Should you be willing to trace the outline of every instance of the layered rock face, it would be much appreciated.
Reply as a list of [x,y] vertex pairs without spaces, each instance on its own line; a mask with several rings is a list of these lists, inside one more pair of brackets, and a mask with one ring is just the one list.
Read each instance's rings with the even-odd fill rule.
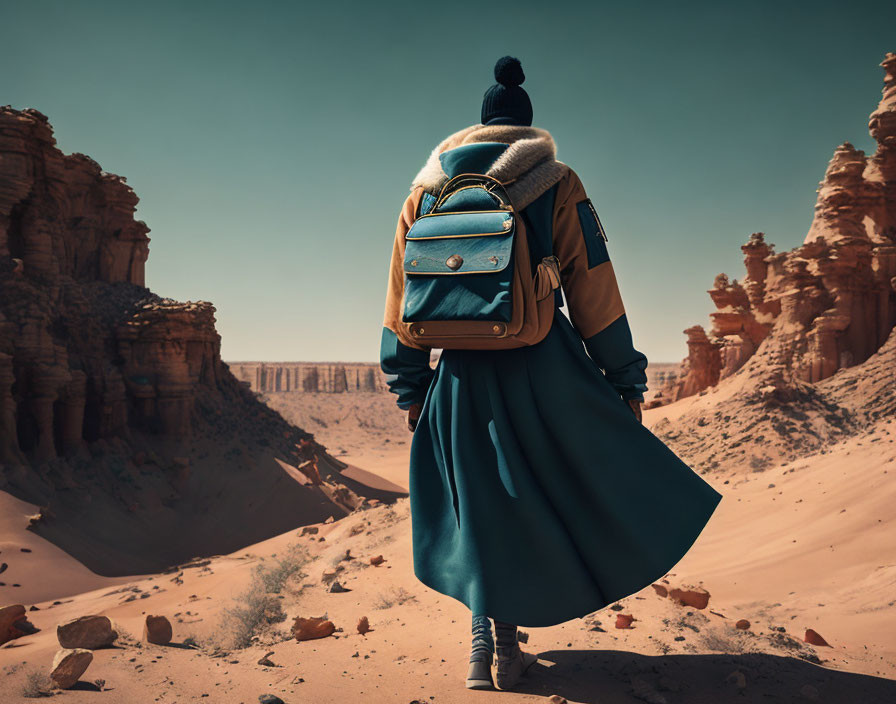
[[32,527],[100,573],[117,574],[154,570],[198,554],[229,551],[303,524],[345,514],[361,502],[367,488],[340,475],[341,465],[306,433],[258,401],[221,360],[213,306],[206,302],[181,303],[155,295],[143,285],[150,229],[134,217],[138,198],[122,177],[108,174],[84,154],[65,155],[57,149],[47,117],[36,111],[0,107],[0,487],[42,508]]
[[708,335],[701,325],[687,329],[689,352],[676,378],[662,388],[650,405],[656,406],[698,393],[739,371],[752,357],[762,358],[787,378],[812,383],[828,378],[840,369],[864,362],[882,346],[896,323],[896,54],[889,53],[881,64],[886,73],[881,103],[870,118],[869,129],[878,146],[870,158],[847,142],[838,147],[819,186],[814,218],[802,247],[776,254],[761,233],[754,233],[743,247],[746,275],[740,282],[720,273],[709,293],[718,311],[711,314],[712,326]]
[[173,435],[190,434],[193,400],[199,385],[214,385],[224,372],[219,356],[220,339],[214,328],[214,308],[208,303],[180,303],[157,297],[144,287],[144,267],[148,254],[148,226],[133,218],[138,198],[123,178],[102,171],[98,164],[82,154],[64,155],[56,147],[47,118],[35,110],[18,111],[0,107],[0,322],[4,333],[0,341],[0,462],[44,461],[76,450],[89,442],[125,434],[130,426]]
[[297,362],[229,362],[228,366],[237,378],[244,382],[255,392],[347,393],[361,391],[382,391],[387,390],[385,379],[378,364],[366,363],[319,363]]

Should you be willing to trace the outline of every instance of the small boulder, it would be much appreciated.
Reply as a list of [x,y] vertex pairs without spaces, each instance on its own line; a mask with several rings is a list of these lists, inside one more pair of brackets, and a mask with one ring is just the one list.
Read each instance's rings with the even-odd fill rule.
[[705,609],[708,605],[710,594],[706,589],[698,586],[683,585],[682,587],[673,589],[669,592],[669,596],[680,603],[698,609]]
[[812,629],[807,629],[805,633],[804,640],[806,642],[816,646],[826,646],[830,647],[829,643],[818,633]]
[[90,664],[93,658],[92,650],[80,648],[69,649],[63,648],[58,651],[53,661],[50,677],[57,688],[68,689],[74,686]]
[[739,619],[735,624],[736,629],[744,630],[748,630],[750,627],[750,621],[746,619]]
[[144,640],[150,643],[161,645],[166,645],[170,643],[173,635],[172,627],[170,622],[165,616],[157,615],[147,615],[145,620],[144,629]]
[[341,584],[338,580],[334,580],[330,585],[327,592],[334,593],[345,593],[351,591],[351,590],[341,585]]
[[363,635],[367,633],[370,629],[368,617],[362,616],[359,620],[357,624],[357,630],[359,634]]
[[661,597],[668,597],[668,590],[666,586],[659,584],[651,584],[657,594]]
[[269,651],[257,661],[257,664],[268,667],[280,667],[270,659],[270,656],[274,654],[275,651]]
[[93,650],[111,645],[118,637],[118,633],[113,629],[111,620],[107,616],[101,615],[87,615],[69,621],[57,626],[57,637],[62,648],[72,649],[83,648]]
[[551,704],[568,704],[567,699],[560,695],[554,694],[549,697],[548,700]]
[[258,701],[259,699],[260,704],[285,704],[283,700],[275,695],[269,694],[264,694],[259,696]]
[[319,526],[304,526],[301,531],[300,536],[315,535],[319,533]]
[[35,630],[27,620],[25,608],[22,604],[17,604],[0,607],[0,645],[14,639],[33,632]]
[[296,617],[292,628],[292,632],[297,641],[316,639],[327,637],[335,632],[335,625],[330,621],[326,619],[317,617],[308,618]]
[[383,555],[379,555],[370,557],[370,565],[377,566],[381,564],[385,561]]
[[621,614],[617,614],[615,627],[618,629],[626,629],[631,628],[631,623],[635,620],[632,614]]

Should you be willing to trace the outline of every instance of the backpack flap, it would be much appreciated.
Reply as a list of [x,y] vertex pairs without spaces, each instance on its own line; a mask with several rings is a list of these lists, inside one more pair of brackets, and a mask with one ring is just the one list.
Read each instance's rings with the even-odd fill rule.
[[512,314],[513,247],[515,227],[513,214],[505,210],[434,213],[418,218],[407,233],[404,262],[406,278],[403,322],[430,321],[510,321]]

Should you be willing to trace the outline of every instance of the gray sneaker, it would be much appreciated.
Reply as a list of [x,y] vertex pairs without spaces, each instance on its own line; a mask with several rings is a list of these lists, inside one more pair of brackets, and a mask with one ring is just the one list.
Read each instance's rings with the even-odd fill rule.
[[520,649],[518,644],[507,647],[496,646],[497,664],[495,681],[498,688],[502,690],[510,689],[516,685],[519,680],[538,659],[537,655],[525,652]]
[[494,689],[494,684],[492,674],[492,657],[490,653],[485,660],[478,660],[469,662],[469,668],[465,684],[466,688],[479,690],[484,689]]

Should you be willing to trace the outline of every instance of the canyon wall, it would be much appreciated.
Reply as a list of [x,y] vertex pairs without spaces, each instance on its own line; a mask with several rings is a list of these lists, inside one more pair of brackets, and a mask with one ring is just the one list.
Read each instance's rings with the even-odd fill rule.
[[699,324],[686,329],[688,353],[676,377],[659,390],[650,405],[660,405],[701,392],[740,370],[750,358],[761,357],[792,379],[813,383],[830,377],[840,369],[860,364],[881,348],[896,323],[896,54],[888,53],[881,65],[885,71],[882,101],[869,118],[869,132],[878,144],[871,157],[847,142],[836,149],[819,187],[814,217],[802,246],[777,254],[762,233],[754,233],[742,247],[746,274],[741,281],[719,274],[709,294],[716,307],[709,333]]
[[251,390],[257,392],[305,392],[340,393],[364,391],[388,391],[384,376],[377,363],[326,363],[304,362],[227,362],[231,372],[239,379],[248,385]]
[[[345,465],[329,455],[312,437],[260,402],[221,359],[213,306],[207,302],[180,302],[158,296],[145,287],[144,273],[149,249],[148,226],[134,217],[138,198],[122,177],[104,172],[95,161],[81,154],[64,155],[56,146],[49,120],[37,110],[0,107],[0,489],[41,507],[31,528],[103,575],[153,571],[200,554],[225,553],[303,525],[346,514],[368,498],[390,499],[394,494],[369,488],[341,474]],[[352,383],[352,375],[331,373],[334,388]],[[369,384],[369,374],[356,380]]]

